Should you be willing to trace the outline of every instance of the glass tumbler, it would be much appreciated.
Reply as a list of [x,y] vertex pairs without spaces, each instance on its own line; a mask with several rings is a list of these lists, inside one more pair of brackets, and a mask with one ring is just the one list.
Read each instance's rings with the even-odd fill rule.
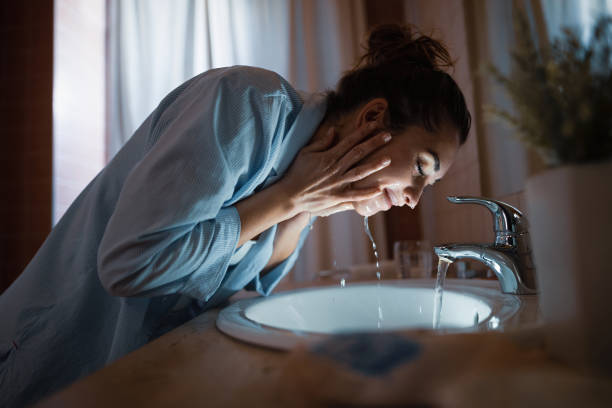
[[397,241],[394,245],[394,259],[396,266],[396,270],[398,277],[405,278],[430,278],[432,275],[433,249],[428,241],[424,240],[413,240],[411,241]]

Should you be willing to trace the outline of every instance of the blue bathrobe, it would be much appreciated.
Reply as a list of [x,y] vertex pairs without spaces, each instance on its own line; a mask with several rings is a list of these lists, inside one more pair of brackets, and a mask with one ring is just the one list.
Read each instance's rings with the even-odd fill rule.
[[23,273],[0,297],[0,406],[18,406],[35,401],[134,350],[206,309],[219,304],[245,286],[266,296],[292,266],[309,229],[303,230],[297,250],[285,261],[263,276],[259,276],[272,254],[276,225],[236,250],[240,232],[240,218],[234,204],[277,180],[287,169],[299,150],[307,143],[322,120],[325,112],[324,96],[298,94],[283,78],[269,71],[247,67],[232,67],[208,71],[188,81],[169,94],[145,121],[116,156],[83,191],[53,230]]

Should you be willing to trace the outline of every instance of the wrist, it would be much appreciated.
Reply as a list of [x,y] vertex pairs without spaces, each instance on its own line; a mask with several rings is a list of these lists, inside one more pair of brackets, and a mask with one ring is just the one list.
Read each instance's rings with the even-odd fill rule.
[[302,211],[304,212],[297,213],[295,216],[288,220],[286,222],[291,224],[292,228],[299,234],[310,222],[311,218],[311,214],[306,211]]
[[290,219],[303,212],[300,205],[296,194],[294,194],[290,185],[283,179],[282,179],[270,187],[275,191],[273,196],[282,207],[283,211],[287,215],[286,219]]
[[241,230],[237,248],[250,239],[251,239],[272,226],[283,222],[292,218],[298,213],[295,201],[291,199],[290,189],[283,183],[277,182],[235,204],[241,220]]

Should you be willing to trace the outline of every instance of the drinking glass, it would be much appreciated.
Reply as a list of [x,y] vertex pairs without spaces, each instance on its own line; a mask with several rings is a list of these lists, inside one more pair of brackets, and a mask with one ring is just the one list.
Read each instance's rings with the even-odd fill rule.
[[398,276],[402,278],[430,278],[432,275],[433,249],[429,242],[425,240],[411,240],[409,241],[397,241],[394,245],[394,260],[396,264],[396,271]]

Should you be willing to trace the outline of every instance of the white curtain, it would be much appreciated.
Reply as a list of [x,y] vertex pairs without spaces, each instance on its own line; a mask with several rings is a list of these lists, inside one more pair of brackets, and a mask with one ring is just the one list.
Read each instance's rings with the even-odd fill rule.
[[584,41],[588,40],[596,19],[600,14],[612,14],[612,0],[541,0],[543,11],[547,26],[547,31],[550,37],[559,35],[560,29],[565,26],[577,29]]
[[[187,79],[210,68],[233,65],[249,65],[263,67],[279,73],[298,89],[313,92],[334,87],[342,72],[350,68],[361,52],[360,45],[365,29],[364,5],[360,0],[109,0],[109,151],[111,156],[116,153],[144,119],[167,93]],[[362,218],[353,213],[340,213],[316,223],[294,269],[293,278],[299,281],[310,280],[318,270],[370,262],[372,249],[363,231]],[[383,219],[378,216],[369,222],[382,253],[387,253]]]

